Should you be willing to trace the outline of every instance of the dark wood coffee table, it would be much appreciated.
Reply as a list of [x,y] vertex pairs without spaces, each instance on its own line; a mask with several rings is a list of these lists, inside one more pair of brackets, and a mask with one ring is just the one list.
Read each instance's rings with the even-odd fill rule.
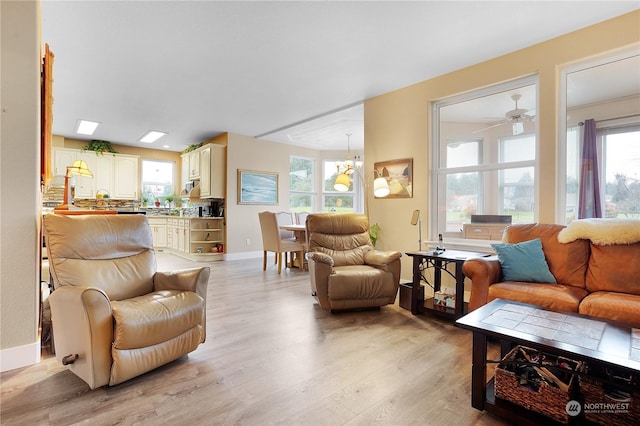
[[594,317],[589,317],[577,314],[552,312],[536,306],[497,299],[457,320],[456,325],[473,332],[472,377],[471,403],[474,408],[488,411],[500,416],[514,420],[521,424],[529,422],[535,424],[546,420],[542,416],[495,397],[493,378],[487,383],[487,363],[501,360],[487,360],[487,338],[500,339],[502,358],[513,344],[523,345],[551,354],[606,367],[614,367],[618,370],[637,375],[640,371],[640,349],[632,349],[632,328]]

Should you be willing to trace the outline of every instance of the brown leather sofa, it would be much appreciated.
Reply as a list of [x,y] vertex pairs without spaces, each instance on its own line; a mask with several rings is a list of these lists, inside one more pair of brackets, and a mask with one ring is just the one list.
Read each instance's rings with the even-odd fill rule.
[[323,309],[338,310],[378,307],[394,303],[398,291],[401,266],[399,251],[379,251],[374,249],[371,243],[369,232],[369,221],[367,215],[357,214],[328,214],[312,214],[306,217],[306,232],[309,246],[308,261],[312,292]]
[[503,281],[501,266],[497,256],[467,260],[463,266],[463,273],[472,280],[471,295],[469,309],[471,311],[497,298],[516,301],[540,306],[556,311],[573,312],[623,322],[640,328],[640,243],[628,244],[597,245],[587,239],[580,239],[567,243],[559,243],[557,234],[566,227],[561,225],[545,224],[510,225],[505,231],[503,241],[507,243],[516,243],[541,238],[544,255],[550,270],[558,283],[538,283]]
[[91,389],[102,386],[118,384],[176,359],[196,349],[199,344],[205,341],[206,295],[210,271],[208,266],[179,271],[156,272],[156,260],[150,227],[145,215],[104,215],[66,216],[51,214],[44,217],[45,234],[54,289],[49,298],[57,359],[88,384]]

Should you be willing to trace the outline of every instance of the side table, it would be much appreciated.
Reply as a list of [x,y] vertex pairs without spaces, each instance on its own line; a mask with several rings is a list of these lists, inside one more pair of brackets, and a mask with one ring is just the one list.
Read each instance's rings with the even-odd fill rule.
[[[406,254],[413,258],[413,276],[411,298],[411,310],[412,314],[417,315],[426,311],[430,312],[436,315],[451,319],[457,319],[461,317],[465,314],[467,309],[464,300],[464,275],[462,271],[462,265],[469,258],[490,256],[488,253],[472,252],[468,251],[452,250],[438,251],[431,250],[427,251],[406,252]],[[423,281],[435,291],[440,291],[442,275],[443,271],[455,279],[455,308],[440,307],[435,305],[433,298],[422,301],[419,296],[419,287]],[[425,276],[424,271],[432,267],[434,271],[433,285]],[[455,264],[455,272],[453,273],[446,268],[451,264]]]

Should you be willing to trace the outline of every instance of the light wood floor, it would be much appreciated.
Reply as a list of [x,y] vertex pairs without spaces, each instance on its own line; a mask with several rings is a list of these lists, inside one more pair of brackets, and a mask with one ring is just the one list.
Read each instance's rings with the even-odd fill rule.
[[[262,272],[262,259],[210,263],[212,270],[208,293],[207,340],[196,351],[172,363],[117,386],[89,390],[88,386],[45,352],[42,361],[37,365],[2,373],[0,422],[4,425],[64,425],[77,424],[110,425],[321,425],[507,425],[502,421],[470,406],[471,334],[428,315],[415,317],[396,304],[373,311],[332,314],[321,309],[310,294],[308,272],[287,269],[279,276],[272,262],[266,272]],[[159,268],[164,270],[201,265],[169,254],[159,253]]]

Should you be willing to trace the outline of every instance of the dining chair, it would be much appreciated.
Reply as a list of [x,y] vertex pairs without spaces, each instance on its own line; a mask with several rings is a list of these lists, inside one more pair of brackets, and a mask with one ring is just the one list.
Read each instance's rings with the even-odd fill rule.
[[296,212],[295,215],[296,219],[296,223],[301,225],[305,225],[307,216],[311,213],[309,212]]
[[[275,212],[277,224],[278,226],[285,225],[290,225],[294,224],[294,217],[293,213],[287,211]],[[286,239],[295,240],[294,232],[286,230],[279,229],[281,239]]]
[[297,253],[299,259],[303,259],[305,249],[304,244],[295,240],[291,231],[291,238],[282,238],[277,217],[277,213],[266,211],[259,213],[259,218],[261,229],[263,244],[263,270],[266,270],[267,262],[267,252],[275,252],[275,262],[278,266],[278,275],[282,270],[282,266],[287,264],[286,253]]

